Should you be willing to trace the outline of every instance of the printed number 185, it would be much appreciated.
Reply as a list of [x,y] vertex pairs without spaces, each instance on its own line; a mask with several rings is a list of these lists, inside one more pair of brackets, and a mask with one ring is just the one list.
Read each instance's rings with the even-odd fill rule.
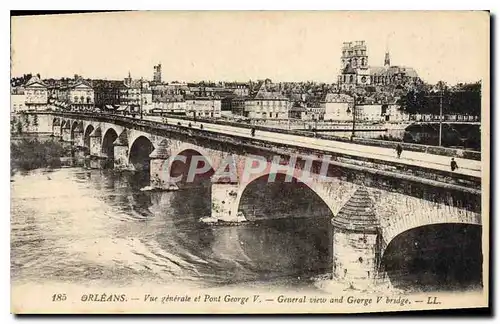
[[66,294],[56,294],[52,295],[52,300],[53,302],[58,301],[65,301],[67,299]]

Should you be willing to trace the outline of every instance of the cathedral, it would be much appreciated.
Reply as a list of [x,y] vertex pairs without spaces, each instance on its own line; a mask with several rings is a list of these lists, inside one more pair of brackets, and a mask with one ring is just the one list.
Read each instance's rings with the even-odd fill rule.
[[412,84],[421,82],[415,70],[411,67],[397,66],[391,65],[389,52],[385,53],[384,66],[369,66],[368,62],[367,47],[364,41],[356,41],[354,42],[343,42],[341,61],[341,73],[338,79],[339,88],[343,90],[351,90],[356,87],[371,86],[397,85]]

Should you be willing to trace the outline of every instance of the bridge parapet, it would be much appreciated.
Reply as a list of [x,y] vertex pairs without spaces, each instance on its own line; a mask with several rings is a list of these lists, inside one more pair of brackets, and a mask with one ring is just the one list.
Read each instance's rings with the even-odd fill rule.
[[[470,150],[445,147],[441,147],[430,145],[411,143],[398,142],[383,140],[368,139],[359,137],[354,137],[352,140],[347,137],[331,135],[321,134],[316,133],[310,130],[297,130],[272,127],[227,121],[209,119],[197,118],[198,121],[209,123],[213,123],[249,129],[253,128],[257,130],[265,131],[269,131],[277,133],[296,135],[319,138],[341,142],[353,143],[377,147],[391,148],[395,148],[398,143],[406,150],[425,153],[475,160],[481,160],[481,152]],[[171,117],[188,121],[192,121],[194,119],[187,117],[171,116]]]
[[363,157],[350,154],[333,153],[316,149],[311,149],[301,146],[282,144],[261,139],[251,138],[235,135],[231,135],[175,125],[169,125],[153,121],[139,120],[125,116],[51,112],[56,116],[86,119],[102,123],[113,123],[119,126],[149,133],[166,138],[175,138],[185,142],[200,143],[206,147],[213,147],[219,151],[222,143],[233,151],[241,155],[251,152],[270,155],[280,154],[285,156],[293,154],[300,156],[307,156],[322,159],[326,156],[330,156],[332,161],[342,163],[342,167],[350,167],[354,170],[361,166],[374,172],[382,171],[393,172],[392,177],[409,177],[414,181],[423,180],[431,180],[443,183],[456,185],[468,189],[472,188],[480,190],[481,184],[481,178],[453,172],[430,168],[420,165],[411,165],[389,159],[381,159],[377,156],[371,157]]

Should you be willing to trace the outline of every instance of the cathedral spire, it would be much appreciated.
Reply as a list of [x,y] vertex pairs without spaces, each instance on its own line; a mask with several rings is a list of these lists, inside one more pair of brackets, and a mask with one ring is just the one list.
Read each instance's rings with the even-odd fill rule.
[[390,67],[390,57],[388,49],[385,54],[384,65],[386,67]]
[[390,67],[391,64],[390,63],[389,46],[389,39],[390,35],[387,35],[386,42],[386,48],[385,53],[384,66],[386,67]]

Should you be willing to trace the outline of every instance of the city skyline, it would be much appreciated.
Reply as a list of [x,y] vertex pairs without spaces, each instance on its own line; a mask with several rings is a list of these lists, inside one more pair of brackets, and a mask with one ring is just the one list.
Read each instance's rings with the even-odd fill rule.
[[[43,78],[72,77],[75,73],[86,78],[124,79],[130,71],[133,78],[153,79],[153,65],[161,63],[164,81],[244,81],[268,78],[277,82],[288,81],[293,82],[308,81],[336,83],[339,72],[342,42],[348,41],[365,40],[368,48],[368,65],[377,66],[383,65],[385,53],[389,50],[392,64],[413,67],[425,82],[432,83],[442,80],[450,84],[480,81],[485,74],[489,54],[487,26],[478,12],[349,12],[308,12],[132,12],[12,17],[11,73],[14,77],[29,73],[40,73]],[[31,38],[32,42],[20,41]]]

